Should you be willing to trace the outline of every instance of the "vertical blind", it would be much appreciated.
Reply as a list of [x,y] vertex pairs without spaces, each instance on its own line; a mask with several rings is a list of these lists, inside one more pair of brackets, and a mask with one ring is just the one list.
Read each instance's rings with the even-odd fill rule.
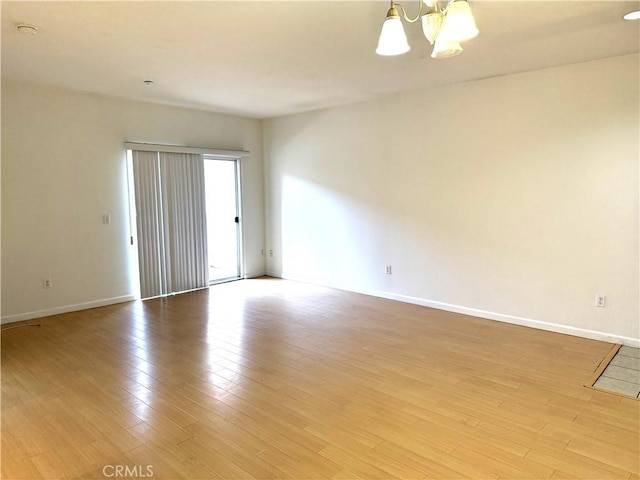
[[170,275],[172,292],[176,292],[206,287],[208,284],[206,206],[204,168],[204,161],[201,155],[172,153],[160,153],[160,163],[164,168],[164,173],[166,198],[165,202],[166,222],[165,245],[167,242],[171,270]]
[[135,194],[141,298],[147,298],[206,287],[208,283],[206,221],[206,206],[203,158],[201,154],[144,151],[132,150],[132,160]]

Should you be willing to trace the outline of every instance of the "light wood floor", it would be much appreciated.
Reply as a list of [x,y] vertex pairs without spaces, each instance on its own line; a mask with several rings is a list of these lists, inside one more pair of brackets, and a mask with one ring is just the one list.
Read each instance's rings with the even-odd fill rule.
[[42,327],[11,329],[2,334],[2,478],[116,478],[117,466],[130,477],[175,478],[417,479],[496,478],[610,478],[639,479],[639,401],[582,387],[612,346],[605,343],[484,320],[366,296],[273,279],[258,279],[219,285],[211,289],[165,299],[130,303],[41,319]]

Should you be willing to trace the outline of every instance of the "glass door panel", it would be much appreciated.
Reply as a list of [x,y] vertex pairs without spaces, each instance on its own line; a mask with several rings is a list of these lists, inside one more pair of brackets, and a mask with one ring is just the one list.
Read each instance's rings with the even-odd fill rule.
[[204,157],[205,178],[208,249],[209,283],[216,283],[240,278],[239,245],[238,198],[237,160],[217,160]]

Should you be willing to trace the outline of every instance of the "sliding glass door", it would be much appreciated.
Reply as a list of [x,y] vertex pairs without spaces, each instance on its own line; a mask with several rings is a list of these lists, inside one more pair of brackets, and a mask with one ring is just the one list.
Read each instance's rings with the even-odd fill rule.
[[209,154],[156,151],[143,147],[139,150],[127,150],[131,223],[131,245],[134,245],[134,231],[136,240],[140,293],[142,299],[166,295],[208,287],[212,284],[241,278],[241,246],[239,190],[239,159]]
[[205,191],[206,197],[207,239],[209,284],[216,283],[240,278],[240,227],[238,193],[238,160],[220,159],[205,155],[204,160]]

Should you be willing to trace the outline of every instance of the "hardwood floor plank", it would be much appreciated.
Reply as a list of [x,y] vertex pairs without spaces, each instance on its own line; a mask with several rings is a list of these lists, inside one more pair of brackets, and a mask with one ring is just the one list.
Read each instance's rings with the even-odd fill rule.
[[385,455],[400,459],[404,463],[415,469],[417,469],[425,473],[424,478],[445,479],[453,479],[470,478],[448,467],[447,465],[436,460],[433,460],[414,451],[392,442],[385,440],[374,448],[375,451]]
[[471,461],[476,464],[486,466],[492,474],[498,475],[505,478],[526,478],[536,480],[549,478],[553,473],[555,469],[543,465],[529,459],[494,449],[476,448],[468,448],[464,446],[459,446],[450,455],[466,461]]
[[550,447],[557,450],[561,450],[565,448],[570,439],[560,438],[548,433],[546,429],[549,425],[547,425],[541,430],[525,429],[517,426],[508,421],[502,422],[497,425],[491,422],[486,421],[482,421],[473,428],[478,431],[478,435],[482,435],[482,438],[498,438],[504,442],[512,442],[527,450],[537,447]]
[[415,478],[419,479],[584,478],[638,478],[640,401],[583,387],[585,382],[611,349],[610,344],[300,283],[265,278],[221,284],[206,290],[166,298],[115,305],[39,319],[40,327],[13,329],[1,334],[2,478],[105,478],[104,468],[153,466],[154,478],[277,479]]
[[[360,461],[386,472],[391,476],[399,478],[423,478],[426,474],[420,469],[416,469],[396,458],[375,450],[361,442],[351,434],[343,432],[334,426],[312,425],[304,429],[319,437],[326,441],[328,445],[334,446],[345,452],[349,452]],[[326,449],[320,452],[321,455],[325,455]],[[351,464],[349,468],[353,468]]]
[[[279,477],[277,470],[272,466],[258,457],[258,453],[269,447],[265,444],[261,444],[257,438],[246,432],[237,432],[238,436],[242,437],[242,440],[234,439],[229,439],[222,435],[218,432],[204,426],[200,426],[194,433],[193,438],[202,443],[209,449],[213,450],[221,455],[225,460],[234,464],[255,478],[270,479]],[[195,428],[194,425],[189,428]]]
[[567,444],[572,440],[582,438],[588,438],[611,445],[615,445],[620,448],[635,451],[637,450],[638,437],[635,433],[627,432],[623,430],[612,429],[608,426],[599,428],[593,428],[589,425],[585,425],[575,422],[569,424],[558,425],[552,424],[548,424],[544,427],[543,432]]
[[[239,466],[214,448],[204,442],[200,439],[194,437],[177,445],[178,450],[184,452],[183,455],[194,457],[208,469],[214,472],[213,478],[228,479],[253,479],[255,476]],[[178,478],[188,478],[183,472]]]
[[393,479],[400,478],[393,475],[386,471],[381,469],[362,459],[356,454],[349,450],[344,450],[333,445],[329,445],[319,453],[321,455],[337,464],[349,469],[349,471],[354,473],[359,476],[370,479]]
[[200,464],[194,464],[188,461],[188,457],[176,456],[177,448],[170,448],[174,444],[166,444],[159,447],[150,448],[144,445],[126,452],[125,456],[133,465],[135,474],[128,477],[141,478],[147,477],[151,478],[171,480],[189,475],[189,478],[211,478],[215,476],[215,472]]
[[[26,480],[33,480],[45,478],[36,467],[31,460],[30,456],[20,449],[15,449],[15,448],[8,452],[3,451],[0,472],[0,477],[5,479]],[[58,470],[55,475],[59,475]]]
[[576,453],[566,449],[562,451],[549,449],[538,447],[529,451],[525,458],[530,459],[554,469],[567,472],[580,478],[593,479],[599,479],[628,478],[632,472],[625,471],[608,463],[604,463],[590,457]]
[[[276,449],[267,449],[262,451],[258,454],[259,458],[265,461],[277,470],[283,473],[286,478],[301,479],[299,478],[310,479],[323,479],[328,477],[320,473],[313,469],[312,465],[303,459],[296,458]],[[318,455],[318,459],[322,458]]]
[[640,458],[634,450],[632,444],[627,448],[623,448],[619,446],[612,446],[607,443],[584,438],[570,441],[566,448],[568,450],[599,461],[605,464],[610,465],[634,474],[640,474]]

